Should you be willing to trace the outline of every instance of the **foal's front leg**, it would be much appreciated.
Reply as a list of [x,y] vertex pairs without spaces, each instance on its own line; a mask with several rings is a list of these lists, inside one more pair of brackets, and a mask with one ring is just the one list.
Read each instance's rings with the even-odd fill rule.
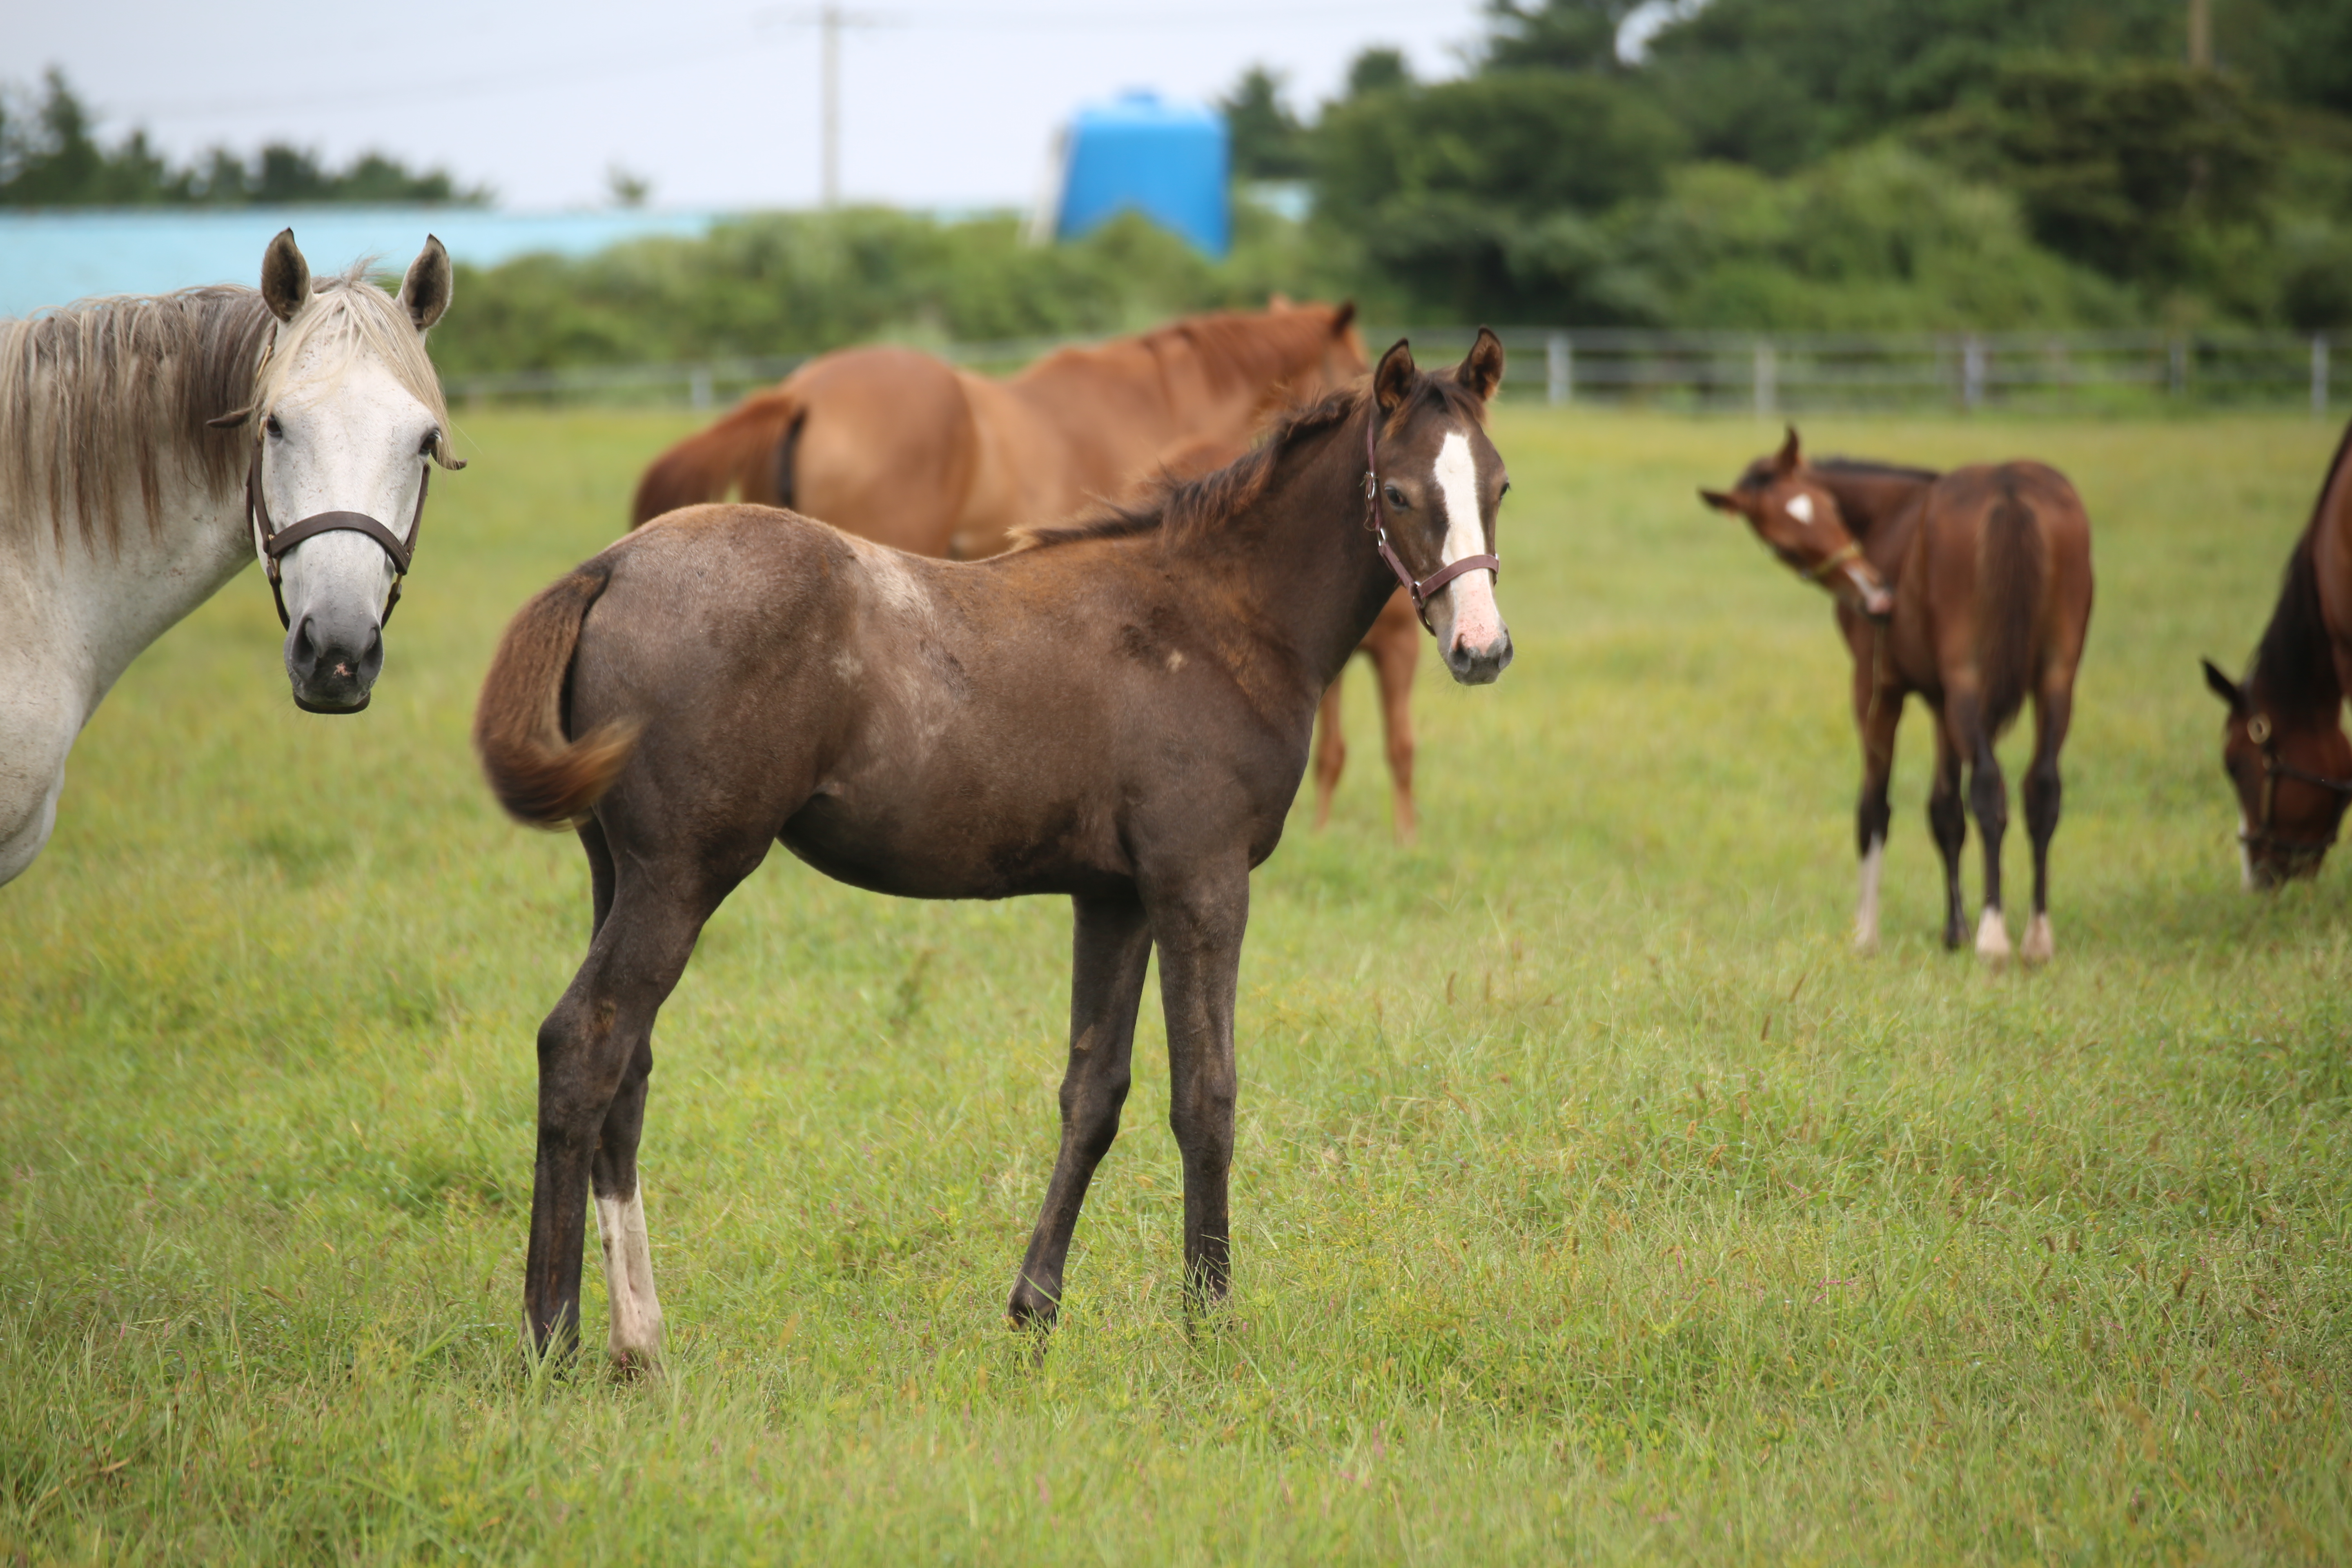
[[1057,1314],[1067,1253],[1093,1173],[1116,1139],[1123,1103],[1129,1088],[1133,1034],[1151,944],[1143,906],[1132,895],[1110,899],[1074,899],[1075,933],[1069,1057],[1060,1097],[1062,1132],[1060,1147],[1041,1214],[1009,1302],[1008,1314],[1019,1325],[1050,1326]]
[[1197,1304],[1212,1305],[1227,1295],[1230,1280],[1228,1179],[1234,1144],[1237,1089],[1234,1035],[1239,959],[1248,910],[1247,869],[1239,866],[1221,873],[1192,869],[1184,881],[1146,889],[1153,934],[1159,948],[1171,1079],[1171,1121],[1179,1147],[1184,1175],[1184,1256],[1187,1290]]
[[1860,864],[1858,896],[1853,941],[1857,952],[1874,952],[1879,942],[1880,892],[1886,837],[1891,816],[1888,791],[1896,735],[1904,700],[1900,690],[1882,690],[1877,682],[1876,658],[1858,651],[1853,696],[1856,721],[1864,754],[1864,777],[1857,807],[1857,850]]

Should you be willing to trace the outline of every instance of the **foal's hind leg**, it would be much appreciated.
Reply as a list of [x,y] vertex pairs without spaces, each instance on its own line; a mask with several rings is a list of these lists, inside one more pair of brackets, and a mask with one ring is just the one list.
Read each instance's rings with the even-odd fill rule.
[[1937,755],[1928,805],[1929,824],[1942,860],[1946,882],[1946,912],[1942,939],[1947,950],[1958,949],[1964,940],[1965,931],[1960,858],[1966,837],[1966,811],[1961,797],[1961,760],[1944,710],[1936,712]]
[[632,858],[620,861],[612,903],[571,986],[541,1027],[538,1149],[525,1286],[526,1325],[534,1350],[567,1352],[577,1341],[584,1219],[593,1166],[610,1258],[617,1259],[626,1287],[614,1292],[614,1353],[632,1360],[657,1349],[658,1309],[655,1303],[634,1161],[651,1064],[650,1036],[656,1015],[685,968],[704,920],[759,860],[765,841],[723,868],[700,859]]
[[1070,1052],[1060,1096],[1063,1137],[1043,1207],[1007,1309],[1015,1324],[1049,1326],[1057,1315],[1068,1248],[1093,1173],[1115,1140],[1129,1083],[1133,1034],[1150,949],[1150,929],[1141,904],[1131,897],[1076,900]]
[[2024,782],[2024,807],[2033,858],[2032,914],[2019,954],[2026,963],[2045,963],[2054,955],[2054,941],[2047,909],[2047,864],[2049,846],[2060,818],[2062,793],[2059,756],[2071,721],[2072,685],[2053,682],[2036,695],[2036,744],[2033,759]]
[[[610,1321],[607,1351],[617,1364],[650,1367],[659,1363],[661,1314],[654,1282],[635,1162],[652,1062],[649,1039],[632,1057],[603,1124],[591,1170],[607,1289]],[[594,932],[601,931],[612,910],[615,890],[615,868],[603,826],[592,817],[577,829],[591,867]]]
[[1185,1185],[1184,1252],[1187,1290],[1195,1303],[1213,1304],[1226,1296],[1230,1281],[1229,1173],[1234,1145],[1237,1082],[1234,1049],[1234,1026],[1239,961],[1248,907],[1247,868],[1240,863],[1223,872],[1192,864],[1176,876],[1147,882],[1146,896],[1154,941],[1160,952],[1171,1081],[1171,1121],[1181,1157]]
[[1978,957],[1996,965],[2003,963],[2012,955],[2003,911],[2000,858],[2007,822],[2007,793],[2004,776],[1994,751],[1992,736],[1972,693],[1953,699],[1956,741],[1967,747],[1969,767],[1969,805],[1979,830],[1984,867],[1984,901],[1976,939]]
[[1860,858],[1859,889],[1853,941],[1857,952],[1871,952],[1878,946],[1880,890],[1887,831],[1891,817],[1888,792],[1896,734],[1904,700],[1901,691],[1881,691],[1876,688],[1874,668],[1857,662],[1854,695],[1857,724],[1864,751],[1864,779],[1857,806],[1857,851]]

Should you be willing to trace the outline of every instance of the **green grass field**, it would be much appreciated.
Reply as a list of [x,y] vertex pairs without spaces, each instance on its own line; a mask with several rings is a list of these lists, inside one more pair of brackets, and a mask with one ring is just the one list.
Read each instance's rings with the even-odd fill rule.
[[[2260,901],[2241,892],[2202,651],[2234,668],[2252,645],[2335,434],[2306,421],[1809,424],[1810,447],[1944,463],[2032,452],[2074,475],[2094,515],[2100,584],[2054,854],[2055,966],[1995,976],[1935,942],[1940,881],[1922,809],[1929,741],[1917,710],[1902,743],[1883,952],[1849,955],[1856,752],[1828,605],[1693,497],[1778,437],[1757,424],[1507,409],[1496,429],[1517,481],[1501,539],[1517,663],[1492,689],[1421,685],[1423,846],[1391,847],[1367,678],[1350,678],[1356,759],[1328,833],[1294,832],[1259,875],[1242,993],[1234,1307],[1190,1331],[1177,1279],[1180,1201],[1156,1000],[1147,1000],[1129,1115],[1080,1228],[1064,1325],[1041,1363],[999,1317],[1053,1155],[1069,936],[1061,903],[917,906],[848,891],[778,853],[717,917],[659,1029],[644,1178],[671,1354],[659,1381],[529,1373],[517,1352],[538,1025],[582,953],[589,905],[577,845],[507,824],[478,782],[466,738],[476,682],[509,611],[615,531],[635,471],[682,417],[474,413],[462,421],[474,467],[439,486],[373,710],[346,721],[291,710],[266,591],[248,573],[135,667],[80,742],[54,845],[0,900],[0,1561],[908,1562],[2336,1560],[2352,1556],[2352,1073],[2345,1058],[2352,871]],[[593,1258],[587,1329],[601,1355],[604,1303]]]

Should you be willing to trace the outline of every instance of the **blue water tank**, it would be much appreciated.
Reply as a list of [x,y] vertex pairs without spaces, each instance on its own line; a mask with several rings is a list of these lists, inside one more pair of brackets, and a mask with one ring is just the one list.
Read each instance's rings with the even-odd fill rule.
[[1150,91],[1129,91],[1111,103],[1083,108],[1069,125],[1055,238],[1082,237],[1127,209],[1138,211],[1180,236],[1213,258],[1223,258],[1230,248],[1228,132],[1221,114],[1204,106],[1167,102]]

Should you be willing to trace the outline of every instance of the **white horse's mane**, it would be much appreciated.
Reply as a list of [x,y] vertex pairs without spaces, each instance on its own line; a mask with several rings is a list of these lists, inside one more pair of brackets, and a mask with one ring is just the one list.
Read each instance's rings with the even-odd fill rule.
[[136,490],[151,531],[163,527],[167,486],[194,481],[213,498],[229,493],[241,480],[251,437],[248,424],[214,430],[206,422],[244,410],[258,418],[287,392],[294,367],[314,348],[324,352],[303,368],[305,378],[341,375],[363,350],[372,353],[446,428],[446,405],[420,334],[401,304],[369,279],[363,261],[315,283],[313,300],[290,326],[279,327],[254,289],[216,285],[154,296],[100,298],[0,325],[0,532],[30,531],[45,517],[60,548],[72,520],[85,542],[117,546],[125,503]]

